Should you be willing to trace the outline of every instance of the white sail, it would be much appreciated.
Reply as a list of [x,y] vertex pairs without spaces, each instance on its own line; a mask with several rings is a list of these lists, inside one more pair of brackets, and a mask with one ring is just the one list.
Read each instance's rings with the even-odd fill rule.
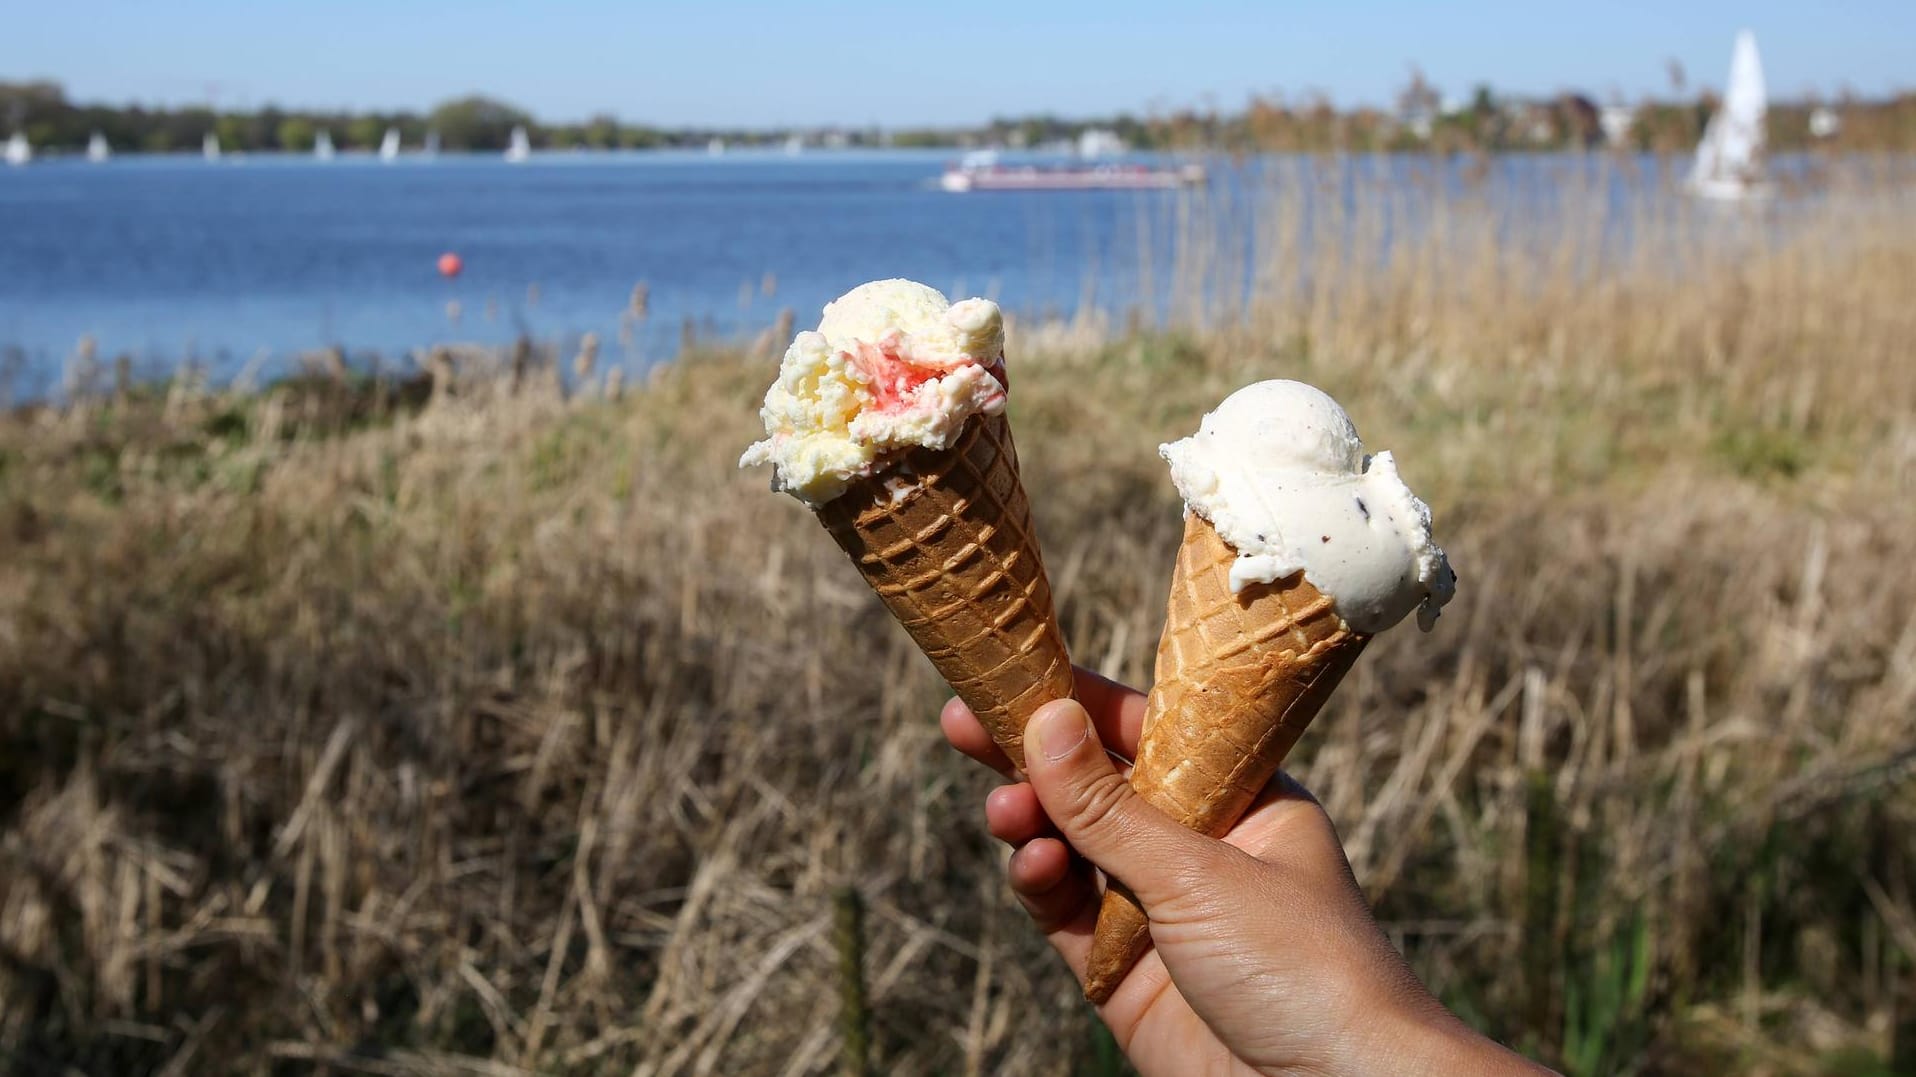
[[202,154],[205,159],[211,161],[219,161],[222,151],[217,133],[208,131],[203,138],[202,147]]
[[399,130],[395,127],[389,127],[384,134],[379,150],[379,157],[382,161],[391,162],[398,158],[401,148],[401,136]]
[[1764,154],[1766,138],[1766,93],[1754,33],[1743,29],[1736,38],[1727,89],[1721,105],[1707,124],[1688,183],[1697,194],[1712,198],[1737,199],[1766,193]]
[[529,159],[531,151],[528,134],[523,126],[515,126],[511,134],[510,143],[504,154],[505,160],[510,163],[522,163]]
[[316,136],[312,155],[319,161],[331,161],[335,156],[336,151],[329,130],[321,129]]
[[436,130],[429,130],[426,134],[422,153],[429,157],[436,156],[440,149],[440,136]]
[[32,158],[32,147],[24,133],[16,132],[5,142],[3,151],[4,160],[8,165],[17,166],[28,164]]
[[96,131],[91,134],[86,151],[86,156],[89,161],[96,163],[108,160],[111,156],[111,147],[104,135],[100,132]]

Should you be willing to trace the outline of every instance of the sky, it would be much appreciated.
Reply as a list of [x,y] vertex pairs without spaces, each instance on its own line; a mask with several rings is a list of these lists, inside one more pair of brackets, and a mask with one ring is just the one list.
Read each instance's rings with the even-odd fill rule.
[[1595,4],[1384,2],[969,0],[963,3],[744,2],[648,3],[641,0],[505,3],[494,0],[334,0],[325,4],[224,0],[16,3],[0,21],[0,79],[53,78],[76,100],[126,103],[418,110],[469,91],[500,97],[547,121],[572,121],[600,112],[661,126],[954,125],[1043,111],[1080,117],[1212,105],[1234,110],[1254,94],[1327,94],[1340,105],[1389,103],[1415,64],[1445,94],[1461,99],[1480,81],[1515,94],[1580,90],[1603,100],[1668,92],[1670,60],[1681,63],[1691,86],[1722,86],[1736,29],[1755,29],[1772,97],[1916,89],[1916,0],[1792,3],[1775,0],[1607,0]]

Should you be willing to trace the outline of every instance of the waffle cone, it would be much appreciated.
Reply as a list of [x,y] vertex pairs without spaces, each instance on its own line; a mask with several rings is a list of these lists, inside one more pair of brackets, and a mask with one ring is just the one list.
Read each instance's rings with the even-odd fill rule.
[[[1329,599],[1300,574],[1233,593],[1228,575],[1237,554],[1204,517],[1189,512],[1176,566],[1131,784],[1144,800],[1191,829],[1217,838],[1243,817],[1370,638],[1350,630]],[[1093,1002],[1105,1002],[1150,944],[1147,917],[1120,879],[1112,881],[1103,898],[1088,964],[1085,994]]]
[[1045,703],[1072,695],[1073,673],[1057,622],[1008,423],[1000,414],[973,420],[957,444],[943,451],[915,449],[882,474],[863,479],[817,510],[818,518],[855,563],[873,590],[1018,768],[1023,768],[1022,732],[1031,715]]

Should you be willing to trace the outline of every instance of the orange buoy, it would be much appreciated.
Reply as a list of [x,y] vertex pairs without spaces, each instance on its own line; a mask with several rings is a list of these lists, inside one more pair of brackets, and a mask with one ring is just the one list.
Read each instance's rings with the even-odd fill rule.
[[463,268],[463,259],[456,253],[448,251],[440,255],[437,261],[438,272],[444,277],[451,278],[458,276]]

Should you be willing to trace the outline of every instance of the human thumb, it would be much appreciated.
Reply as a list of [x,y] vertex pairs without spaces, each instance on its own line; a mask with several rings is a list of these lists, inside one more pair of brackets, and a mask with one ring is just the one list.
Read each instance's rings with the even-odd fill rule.
[[1193,872],[1203,872],[1222,846],[1186,829],[1142,800],[1106,755],[1085,709],[1070,699],[1049,703],[1034,714],[1025,731],[1027,776],[1046,813],[1072,847],[1109,875],[1125,883],[1147,908],[1178,891]]

